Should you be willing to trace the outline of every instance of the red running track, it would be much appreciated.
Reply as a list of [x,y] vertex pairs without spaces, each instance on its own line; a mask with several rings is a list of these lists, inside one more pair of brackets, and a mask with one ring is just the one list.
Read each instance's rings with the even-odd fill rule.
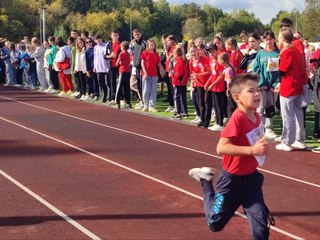
[[[201,187],[189,178],[188,171],[191,167],[210,166],[221,169],[221,159],[214,152],[220,134],[197,128],[191,125],[145,115],[132,111],[123,111],[96,104],[92,104],[21,89],[0,87],[0,193],[0,239],[197,239],[250,239],[249,229],[246,219],[235,215],[222,232],[213,233],[205,225],[201,196]],[[320,201],[319,155],[308,151],[281,152],[274,150],[268,157],[265,166],[260,170],[265,176],[264,190],[266,201],[276,220],[276,226],[271,231],[270,239],[320,239]]]

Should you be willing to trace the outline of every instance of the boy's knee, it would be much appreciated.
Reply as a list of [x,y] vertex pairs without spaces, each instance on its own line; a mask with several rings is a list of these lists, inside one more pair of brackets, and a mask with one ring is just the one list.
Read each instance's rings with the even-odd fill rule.
[[214,232],[222,231],[226,224],[226,222],[224,221],[220,221],[223,219],[217,220],[217,219],[215,220],[213,216],[212,218],[208,219],[208,222],[207,223],[209,228]]

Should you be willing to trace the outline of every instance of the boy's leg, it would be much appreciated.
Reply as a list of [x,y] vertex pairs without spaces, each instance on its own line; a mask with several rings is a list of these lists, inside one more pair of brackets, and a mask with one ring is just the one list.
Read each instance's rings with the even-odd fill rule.
[[248,184],[246,194],[243,203],[243,207],[249,222],[252,239],[261,240],[268,239],[269,234],[268,219],[268,210],[266,206],[264,201],[262,189],[263,179],[263,175],[256,171],[248,180]]
[[205,209],[206,213],[207,223],[209,227],[212,231],[221,231],[224,227],[229,221],[236,211],[241,204],[242,197],[241,196],[241,185],[239,181],[234,180],[232,176],[224,171],[222,171],[219,176],[217,180],[216,191],[211,191],[206,182],[203,186],[204,194],[204,201]]
[[214,170],[210,168],[194,168],[189,171],[189,175],[197,181],[201,182],[203,187],[204,199],[204,208],[208,226],[212,231],[221,231],[231,218],[236,210],[241,204],[242,196],[241,177],[237,177],[230,174],[222,170],[217,180],[216,191],[214,191],[212,184]]

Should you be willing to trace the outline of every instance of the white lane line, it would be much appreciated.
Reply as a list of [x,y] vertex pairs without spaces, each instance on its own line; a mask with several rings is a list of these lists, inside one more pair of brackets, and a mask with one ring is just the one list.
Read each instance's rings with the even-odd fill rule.
[[[222,157],[212,154],[198,150],[183,146],[173,143],[147,136],[137,133],[125,130],[104,124],[103,124],[86,119],[85,119],[71,115],[61,112],[49,109],[31,104],[23,102],[11,98],[3,97],[5,96],[0,96],[2,98],[23,104],[29,106],[47,111],[55,113],[72,118],[86,122],[96,125],[112,129],[118,131],[136,136],[154,141],[179,148],[187,150],[193,152],[212,157],[219,159],[222,159]],[[258,167],[259,171],[263,172],[280,177],[294,181],[304,184],[319,188],[320,188],[320,184],[317,184],[299,179],[281,174],[271,171],[260,168],[259,169]]]
[[[190,192],[186,190],[169,183],[153,177],[144,173],[111,160],[76,146],[66,142],[50,136],[40,132],[27,127],[4,118],[0,117],[2,120],[32,132],[52,140],[60,143],[74,149],[104,161],[108,163],[119,167],[133,173],[166,186],[173,189],[190,196],[192,197],[203,201],[203,197],[200,196]],[[300,237],[290,233],[286,231],[273,226],[269,227],[279,233],[297,240],[302,240],[304,239]],[[242,218],[246,218],[246,216],[239,212],[234,213]]]
[[81,225],[57,208],[38,195],[28,188],[0,169],[0,174],[5,178],[30,195],[41,203],[59,216],[64,219],[70,224],[72,225],[80,231],[92,239],[97,240],[101,240],[101,238],[100,238]]

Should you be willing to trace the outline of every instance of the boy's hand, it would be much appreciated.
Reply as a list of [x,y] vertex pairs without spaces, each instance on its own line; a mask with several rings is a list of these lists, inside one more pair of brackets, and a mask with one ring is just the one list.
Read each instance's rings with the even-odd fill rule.
[[256,143],[252,148],[252,154],[255,155],[264,155],[268,154],[268,151],[269,153],[271,147],[269,143],[266,141],[265,137],[262,137],[261,139],[256,142]]

